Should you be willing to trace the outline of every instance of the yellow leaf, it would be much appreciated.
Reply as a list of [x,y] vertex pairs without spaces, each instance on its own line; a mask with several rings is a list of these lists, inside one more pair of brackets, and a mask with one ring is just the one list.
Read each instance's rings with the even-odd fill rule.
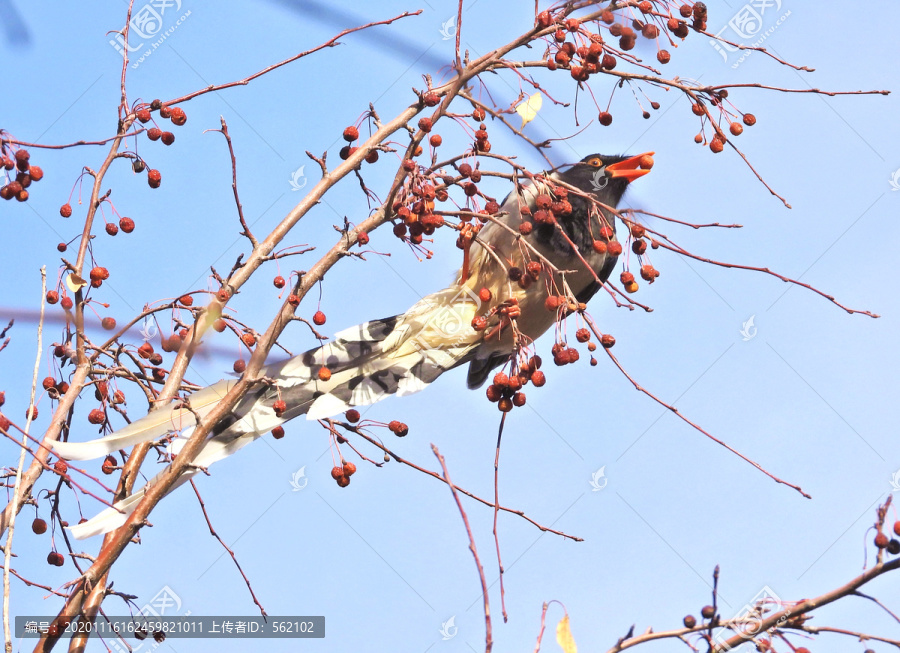
[[541,108],[542,104],[542,94],[538,91],[527,99],[519,104],[516,108],[517,113],[522,117],[522,129],[529,122],[533,120]]
[[557,642],[565,653],[577,653],[577,648],[569,626],[569,618],[567,614],[559,622],[557,626]]
[[67,286],[71,292],[77,292],[81,288],[87,285],[87,282],[76,274],[72,273],[66,277],[65,281]]

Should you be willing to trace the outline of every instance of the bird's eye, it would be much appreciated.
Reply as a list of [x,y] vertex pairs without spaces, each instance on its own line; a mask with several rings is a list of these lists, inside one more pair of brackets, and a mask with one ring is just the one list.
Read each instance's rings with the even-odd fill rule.
[[602,166],[602,160],[597,157],[592,157],[588,162],[589,165],[593,167],[598,167],[598,168]]

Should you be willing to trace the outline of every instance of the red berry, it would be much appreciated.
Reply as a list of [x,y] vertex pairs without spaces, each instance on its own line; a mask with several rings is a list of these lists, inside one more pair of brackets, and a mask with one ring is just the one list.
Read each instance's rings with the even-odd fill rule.
[[601,344],[603,347],[608,349],[614,346],[616,341],[613,335],[607,334],[601,335]]
[[545,385],[546,381],[545,374],[541,371],[537,370],[531,374],[531,381],[535,387],[541,387]]
[[161,183],[161,174],[158,170],[154,169],[150,169],[148,172],[148,183],[151,188],[158,188]]
[[273,410],[276,416],[280,417],[287,409],[286,401],[280,399],[273,402]]
[[489,302],[492,297],[491,291],[487,288],[481,288],[478,294],[480,302]]
[[233,371],[238,374],[242,374],[246,369],[246,362],[241,359],[237,359],[233,364]]
[[114,236],[118,233],[119,229],[118,225],[114,223],[106,223],[105,230],[109,235]]
[[436,106],[440,101],[440,97],[435,93],[430,91],[425,93],[422,98],[425,105],[431,107]]
[[32,523],[32,530],[34,533],[39,535],[45,533],[47,530],[47,524],[45,520],[36,517]]
[[606,254],[608,250],[608,247],[606,242],[599,240],[593,240],[592,247],[595,252],[599,254]]
[[590,340],[590,332],[588,329],[583,327],[576,331],[576,339],[582,343],[586,342]]
[[213,328],[216,332],[221,333],[226,329],[226,322],[220,318],[215,320],[213,324]]
[[527,235],[531,233],[533,229],[533,224],[530,222],[524,222],[519,225],[519,232],[523,235]]
[[231,293],[228,288],[222,287],[217,291],[216,296],[219,301],[223,303],[227,302],[231,298]]
[[179,107],[171,107],[171,122],[177,126],[183,126],[186,122],[187,118],[184,110]]
[[116,329],[116,320],[112,317],[108,316],[101,319],[101,325],[104,330],[110,331]]
[[191,307],[194,301],[193,298],[190,294],[186,294],[182,296],[177,300],[182,304],[187,307]]
[[343,132],[343,138],[348,142],[352,142],[356,140],[359,136],[358,129],[354,126],[348,126]]
[[161,106],[159,109],[159,113],[160,117],[167,119],[171,117],[172,113],[172,108],[167,106]]
[[472,328],[476,331],[484,331],[487,327],[487,319],[483,316],[476,316],[471,323]]
[[442,143],[442,137],[438,134],[430,135],[429,142],[432,147],[439,147]]
[[151,114],[149,110],[145,109],[141,109],[136,112],[136,116],[138,120],[142,123],[148,123],[151,119]]
[[368,152],[364,158],[367,163],[372,164],[376,163],[379,159],[379,155],[378,150],[373,149]]
[[357,242],[360,246],[364,246],[368,244],[370,239],[368,233],[361,230],[357,235]]
[[345,461],[342,467],[343,475],[348,477],[353,475],[357,471],[357,467],[354,463]]
[[724,144],[718,135],[711,140],[709,144],[710,150],[714,153],[718,153],[722,152],[724,148]]
[[161,139],[164,144],[168,146],[173,144],[175,140],[175,135],[171,132],[166,131],[161,133]]
[[360,420],[361,416],[358,410],[354,409],[350,409],[346,411],[345,416],[348,422],[352,423],[356,423]]
[[327,367],[323,366],[318,370],[318,377],[321,381],[326,382],[330,380],[332,373]]
[[42,386],[46,391],[56,386],[56,380],[52,377],[46,377],[42,382]]
[[389,423],[388,427],[393,433],[399,437],[403,437],[407,435],[409,430],[407,425],[403,423],[396,420],[394,420]]
[[741,124],[736,122],[732,122],[729,129],[732,135],[737,136],[742,133],[744,128]]
[[609,126],[612,122],[613,119],[611,114],[607,111],[603,111],[599,113],[598,121],[601,125],[605,126]]
[[41,167],[35,166],[31,166],[29,170],[29,174],[32,181],[37,182],[41,180],[45,176]]
[[291,306],[296,307],[298,306],[300,302],[300,297],[293,293],[288,296],[288,302]]
[[241,339],[244,344],[249,348],[251,348],[256,345],[257,339],[251,332],[246,332],[241,335]]
[[321,311],[317,311],[313,316],[313,321],[317,326],[321,326],[325,324],[326,320],[325,314]]
[[705,605],[701,610],[701,616],[705,619],[711,619],[715,614],[715,608],[710,605]]
[[126,233],[130,233],[134,231],[135,224],[132,218],[126,217],[122,217],[119,221],[119,227],[122,231]]
[[101,466],[101,470],[104,474],[109,475],[113,473],[117,465],[117,461],[113,455],[108,455],[104,460]]
[[103,410],[99,409],[94,409],[89,412],[88,421],[93,424],[99,425],[103,424],[106,420],[105,414]]
[[31,418],[29,419],[36,420],[38,416],[38,410],[35,406],[31,406],[30,408],[26,410],[26,419]]
[[659,63],[663,64],[667,64],[671,59],[671,55],[666,49],[662,49],[658,51],[657,56]]
[[154,127],[147,130],[147,136],[151,141],[155,141],[159,140],[162,135],[162,131],[156,127]]
[[743,115],[743,123],[748,126],[752,126],[756,124],[756,118],[754,114],[747,113]]
[[553,24],[553,20],[548,10],[543,12],[539,13],[536,19],[536,23],[539,28],[543,29],[548,27]]
[[512,402],[516,407],[520,407],[526,404],[526,395],[521,392],[517,392],[513,395]]
[[46,298],[47,303],[52,305],[57,303],[59,300],[59,294],[56,290],[47,291]]
[[62,460],[57,460],[54,464],[54,471],[61,475],[65,475],[68,471],[68,466],[66,462]]
[[61,307],[65,310],[71,310],[74,305],[73,301],[69,296],[64,296],[60,302]]
[[874,539],[874,543],[877,548],[882,549],[886,548],[889,542],[889,538],[884,533],[879,531]]
[[271,432],[274,439],[279,439],[283,438],[285,434],[285,429],[281,426],[276,426]]

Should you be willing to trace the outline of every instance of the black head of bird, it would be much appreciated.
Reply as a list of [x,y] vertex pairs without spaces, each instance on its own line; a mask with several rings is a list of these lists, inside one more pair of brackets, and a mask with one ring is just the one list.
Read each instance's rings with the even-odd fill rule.
[[598,201],[613,207],[617,205],[630,183],[649,172],[649,168],[641,168],[641,162],[646,161],[645,157],[652,157],[653,151],[633,156],[611,156],[599,154],[591,154],[563,171],[555,173],[559,179],[587,193],[593,194]]

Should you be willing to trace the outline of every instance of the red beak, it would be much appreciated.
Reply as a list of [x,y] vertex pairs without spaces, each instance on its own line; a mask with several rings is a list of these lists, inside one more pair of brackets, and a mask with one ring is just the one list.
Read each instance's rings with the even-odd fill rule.
[[631,157],[620,162],[608,165],[606,168],[612,178],[624,178],[630,183],[636,179],[649,173],[653,165],[653,160],[652,156],[655,152],[648,152]]

